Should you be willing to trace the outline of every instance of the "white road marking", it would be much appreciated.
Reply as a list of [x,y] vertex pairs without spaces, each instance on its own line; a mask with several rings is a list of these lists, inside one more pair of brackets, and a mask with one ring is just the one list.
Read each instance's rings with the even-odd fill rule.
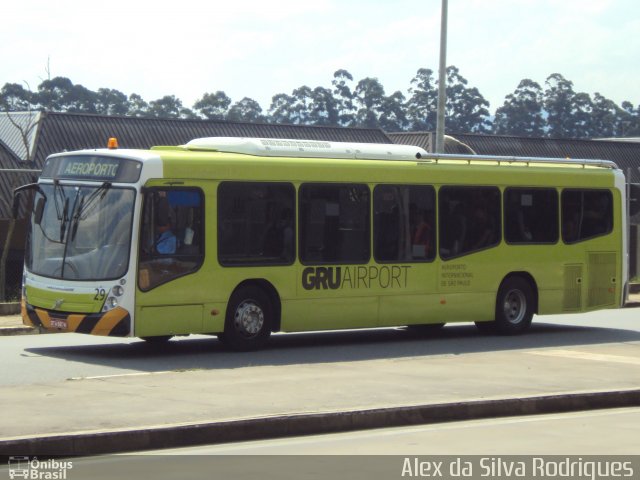
[[629,364],[636,365],[640,365],[640,358],[627,356],[613,355],[593,353],[570,350],[556,349],[558,350],[547,350],[531,351],[526,353],[536,355],[568,358],[584,360]]
[[187,370],[172,370],[170,371],[144,372],[138,372],[122,374],[105,375],[99,376],[75,377],[71,377],[67,379],[71,381],[105,379],[118,378],[122,377],[145,376],[156,375],[174,373],[179,373]]

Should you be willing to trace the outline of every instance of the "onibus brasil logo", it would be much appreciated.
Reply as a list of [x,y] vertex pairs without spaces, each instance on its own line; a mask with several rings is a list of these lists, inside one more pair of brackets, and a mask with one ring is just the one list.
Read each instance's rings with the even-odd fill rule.
[[36,457],[30,458],[26,456],[10,456],[8,461],[9,471],[9,476],[11,480],[16,479],[51,480],[67,480],[67,471],[73,468],[72,462],[68,461],[63,461],[52,459],[40,460]]

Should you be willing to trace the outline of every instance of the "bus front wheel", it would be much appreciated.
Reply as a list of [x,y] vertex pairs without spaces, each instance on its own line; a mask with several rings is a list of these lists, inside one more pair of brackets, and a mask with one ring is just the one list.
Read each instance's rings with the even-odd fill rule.
[[234,350],[253,350],[263,347],[267,343],[271,333],[272,315],[272,308],[268,295],[260,288],[253,286],[244,286],[233,293],[229,301],[226,314],[224,331],[219,337],[221,341]]

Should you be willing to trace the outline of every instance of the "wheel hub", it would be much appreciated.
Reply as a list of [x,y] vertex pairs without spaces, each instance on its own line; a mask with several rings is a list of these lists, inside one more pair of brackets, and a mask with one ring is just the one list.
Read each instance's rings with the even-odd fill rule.
[[511,324],[519,324],[523,319],[526,312],[526,298],[523,292],[519,290],[512,290],[507,293],[503,307],[503,310],[506,318]]
[[246,301],[240,304],[235,313],[234,319],[234,323],[237,331],[246,336],[253,336],[257,334],[262,330],[264,323],[264,312],[259,306],[254,303]]

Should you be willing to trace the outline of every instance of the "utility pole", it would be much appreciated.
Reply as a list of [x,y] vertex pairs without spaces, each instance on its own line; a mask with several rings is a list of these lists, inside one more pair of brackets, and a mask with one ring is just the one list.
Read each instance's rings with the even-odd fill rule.
[[447,22],[448,0],[442,0],[441,21],[439,76],[438,103],[437,108],[436,143],[435,149],[435,153],[445,153],[444,138],[444,133],[446,94],[446,53],[447,31]]

